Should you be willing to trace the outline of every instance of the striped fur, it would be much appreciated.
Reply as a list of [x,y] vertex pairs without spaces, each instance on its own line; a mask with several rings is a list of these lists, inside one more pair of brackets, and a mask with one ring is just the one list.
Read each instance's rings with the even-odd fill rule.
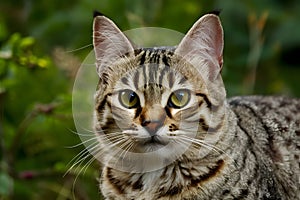
[[[300,100],[280,97],[238,97],[226,100],[224,86],[219,73],[223,62],[220,52],[223,48],[222,33],[218,18],[213,14],[208,14],[195,24],[178,47],[138,48],[126,47],[129,43],[124,35],[119,36],[118,28],[103,16],[99,16],[94,24],[94,43],[97,61],[97,69],[100,79],[95,98],[95,130],[98,143],[95,147],[95,155],[103,164],[100,187],[105,199],[118,200],[147,200],[158,199],[162,200],[245,199],[253,200],[258,199],[299,199],[300,177],[299,161],[300,149]],[[182,89],[190,91],[190,99],[186,105],[179,109],[171,106],[169,102],[171,96],[174,92]],[[139,105],[133,108],[125,108],[120,102],[120,91],[133,91],[138,98]],[[112,55],[115,47],[102,40],[113,34],[121,46],[116,55]],[[199,34],[201,45],[194,45],[189,53],[184,51],[191,39],[197,36]],[[136,156],[156,152],[157,160],[151,161]],[[107,52],[110,59],[102,58],[106,52],[101,48],[102,42],[106,48],[111,47]],[[105,32],[101,30],[110,25],[114,27]],[[168,163],[164,165],[155,165],[155,161]],[[208,33],[212,34],[211,29],[217,31],[210,39]],[[191,52],[197,52],[190,60]],[[205,32],[205,41],[201,33]],[[203,32],[197,31],[200,27]]]

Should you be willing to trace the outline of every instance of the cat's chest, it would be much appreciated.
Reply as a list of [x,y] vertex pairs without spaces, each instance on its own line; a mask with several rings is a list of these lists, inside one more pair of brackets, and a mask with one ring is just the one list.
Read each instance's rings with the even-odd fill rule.
[[191,197],[194,195],[199,193],[199,189],[201,186],[205,189],[204,185],[209,185],[212,189],[214,181],[220,177],[225,167],[225,161],[220,160],[209,166],[203,166],[193,167],[193,163],[176,163],[176,165],[171,165],[159,170],[141,174],[130,174],[122,172],[117,172],[111,169],[104,169],[102,176],[102,188],[105,196],[111,196],[115,199],[162,199],[181,199],[184,197]]

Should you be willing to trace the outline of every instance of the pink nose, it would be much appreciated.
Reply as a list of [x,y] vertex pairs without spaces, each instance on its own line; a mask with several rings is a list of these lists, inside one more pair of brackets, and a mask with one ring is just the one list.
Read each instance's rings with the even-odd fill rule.
[[153,106],[143,108],[140,118],[140,122],[142,126],[146,129],[151,136],[155,135],[158,130],[162,127],[166,118],[166,116],[165,109],[161,107],[161,105],[156,104],[152,105]]
[[142,124],[143,127],[148,131],[151,136],[154,135],[155,135],[155,134],[160,127],[162,127],[163,123],[162,121],[155,121],[145,120]]

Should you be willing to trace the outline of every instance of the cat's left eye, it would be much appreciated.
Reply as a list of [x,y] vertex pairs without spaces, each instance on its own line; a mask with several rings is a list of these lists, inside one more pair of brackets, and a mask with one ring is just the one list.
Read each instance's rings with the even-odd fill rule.
[[168,106],[174,108],[178,109],[182,108],[188,104],[190,100],[191,95],[189,90],[184,89],[180,89],[172,93],[169,98],[168,102]]
[[129,109],[136,108],[139,106],[139,98],[138,96],[134,91],[130,90],[126,89],[128,90],[123,90],[119,92],[119,100],[122,106],[124,106],[124,107]]

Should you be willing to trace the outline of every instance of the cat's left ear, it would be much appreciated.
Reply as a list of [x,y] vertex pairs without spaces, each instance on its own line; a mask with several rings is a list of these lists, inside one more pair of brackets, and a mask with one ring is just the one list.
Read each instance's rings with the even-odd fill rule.
[[125,55],[134,51],[134,49],[132,45],[126,36],[122,32],[115,24],[115,23],[108,18],[99,13],[94,14],[93,31],[93,42],[95,54],[97,62],[96,62],[98,74],[102,79],[103,71],[113,63]]
[[197,21],[188,32],[182,40],[175,51],[176,54],[184,58],[201,72],[201,73],[212,81],[218,76],[222,68],[223,62],[223,29],[218,15],[214,14],[206,14]]

